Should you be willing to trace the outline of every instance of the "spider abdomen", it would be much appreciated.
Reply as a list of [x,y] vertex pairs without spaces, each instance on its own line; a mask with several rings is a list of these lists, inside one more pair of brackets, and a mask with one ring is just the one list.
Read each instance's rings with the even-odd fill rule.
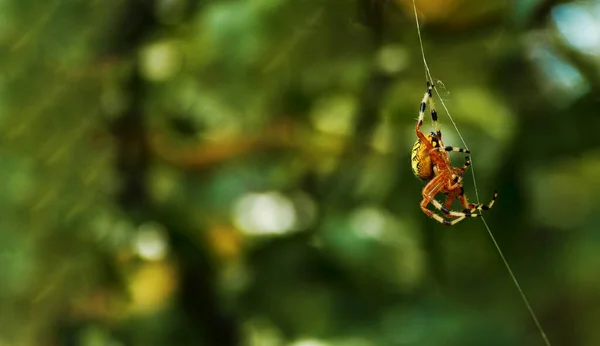
[[[416,177],[424,181],[430,181],[434,176],[434,165],[433,163],[427,147],[419,138],[415,143],[411,152],[411,167],[413,172]],[[432,135],[426,135],[427,138],[430,139]]]

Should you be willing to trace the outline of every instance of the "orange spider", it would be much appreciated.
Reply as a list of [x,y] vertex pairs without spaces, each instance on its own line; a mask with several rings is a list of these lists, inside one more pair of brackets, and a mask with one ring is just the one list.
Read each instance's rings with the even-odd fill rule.
[[[462,176],[470,164],[470,157],[466,156],[465,164],[461,167],[452,167],[448,152],[452,151],[470,154],[469,150],[450,146],[444,146],[432,95],[433,85],[428,80],[427,89],[420,105],[418,121],[416,127],[416,133],[418,138],[413,147],[411,157],[412,170],[417,178],[428,182],[422,191],[423,199],[420,204],[422,211],[427,215],[437,221],[446,225],[453,225],[468,217],[478,217],[482,215],[474,211],[490,210],[497,198],[497,191],[495,191],[492,201],[487,205],[469,203],[464,192]],[[431,114],[436,133],[423,134],[420,129],[428,102],[430,106]],[[461,212],[450,210],[453,202],[457,197],[465,209]],[[434,198],[440,192],[447,196],[444,206]],[[426,208],[430,202],[440,211],[445,215],[443,217]]]

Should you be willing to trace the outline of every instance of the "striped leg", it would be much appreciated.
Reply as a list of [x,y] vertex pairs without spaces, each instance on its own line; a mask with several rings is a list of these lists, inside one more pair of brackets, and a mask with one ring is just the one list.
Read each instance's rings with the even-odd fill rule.
[[450,221],[447,219],[435,213],[427,208],[428,204],[434,201],[435,196],[443,187],[443,175],[440,175],[431,180],[423,190],[423,199],[420,204],[421,209],[426,215],[435,220],[441,223],[446,225],[450,225]]
[[467,156],[465,158],[465,164],[459,169],[463,172],[465,172],[470,165],[471,163],[470,158],[471,157]]
[[465,189],[461,190],[461,194],[459,195],[459,199],[463,205],[466,209],[463,211],[467,211],[473,212],[477,210],[481,211],[484,210],[488,210],[492,208],[498,196],[498,192],[494,190],[494,194],[492,199],[490,203],[488,204],[480,204],[468,203],[465,196],[464,195],[464,190]]
[[[433,86],[427,81],[427,89],[420,104],[419,109],[419,114],[416,129],[416,134],[419,139],[429,150],[434,149],[434,145],[425,136],[421,130],[423,123],[424,116],[427,106],[428,101],[432,107],[433,106],[432,97],[432,92]],[[438,145],[442,145],[441,138],[440,140],[441,133],[439,130],[439,125],[437,121],[437,114],[433,108],[431,114],[437,131],[437,135],[438,139],[437,141]],[[442,162],[443,158],[438,155],[431,155],[432,161],[433,159],[438,166],[443,166],[446,162]]]
[[[424,95],[421,103],[419,109],[419,115],[416,128],[416,132],[417,136],[427,147],[427,148],[432,149],[433,147],[429,142],[421,131],[421,127],[423,123],[424,114],[426,109],[428,100],[430,99],[431,91],[431,85],[427,81],[428,88]],[[436,117],[437,119],[437,114]]]
[[428,82],[427,80],[427,85],[428,89],[427,92],[431,115],[434,126],[437,136],[441,141],[442,137],[442,136],[438,120],[437,113],[434,100],[432,95],[432,91],[434,87],[433,83]]
[[431,202],[434,206],[437,209],[441,211],[445,214],[448,214],[454,217],[459,217],[453,221],[459,222],[455,220],[461,219],[459,220],[461,220],[465,218],[466,217],[480,217],[481,215],[476,213],[472,213],[472,211],[467,209],[462,212],[458,212],[450,210],[443,206],[437,200],[433,199],[432,198]]
[[429,151],[439,151],[454,152],[469,153],[471,152],[467,149],[460,148],[458,147],[447,146],[443,147],[437,147]]
[[[471,213],[469,210],[461,212],[452,211],[445,207],[438,201],[435,199],[435,195],[442,189],[445,176],[441,175],[432,180],[425,188],[423,191],[423,199],[420,205],[421,208],[424,213],[435,220],[443,224],[450,226],[455,224],[461,221],[467,217],[478,217],[481,215]],[[446,218],[431,211],[426,207],[429,203],[433,204],[435,208],[446,214],[457,218],[451,221]]]
[[[457,190],[452,190],[447,196],[446,200],[444,204],[444,208],[448,210],[449,210],[452,208],[452,204],[457,197],[459,191]],[[447,218],[454,218],[455,216],[449,214],[445,214],[443,215]]]

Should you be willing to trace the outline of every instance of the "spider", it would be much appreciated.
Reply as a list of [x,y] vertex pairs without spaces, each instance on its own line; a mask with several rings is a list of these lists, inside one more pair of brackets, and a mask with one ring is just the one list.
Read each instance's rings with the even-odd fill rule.
[[[497,198],[497,190],[494,195],[489,205],[469,203],[464,192],[462,176],[470,164],[470,157],[466,156],[464,165],[460,168],[451,166],[448,152],[458,152],[470,154],[470,150],[449,146],[444,146],[432,95],[434,85],[428,81],[427,88],[419,108],[419,116],[416,129],[417,140],[412,148],[411,161],[412,170],[416,177],[429,183],[422,190],[423,199],[420,204],[422,211],[428,216],[445,225],[451,226],[468,217],[481,217],[481,210],[490,210]],[[429,103],[431,115],[436,132],[425,134],[420,131],[427,104]],[[457,198],[465,209],[461,212],[450,210],[453,202]],[[434,198],[440,192],[447,196],[444,206]],[[429,203],[442,212],[444,216],[435,213],[427,208]]]

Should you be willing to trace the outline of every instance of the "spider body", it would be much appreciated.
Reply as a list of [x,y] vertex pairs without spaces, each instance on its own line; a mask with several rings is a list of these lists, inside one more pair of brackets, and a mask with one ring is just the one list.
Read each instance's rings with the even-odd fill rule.
[[[422,190],[423,199],[420,206],[424,213],[435,220],[446,225],[453,225],[468,217],[478,217],[482,215],[476,211],[489,210],[497,198],[497,190],[492,200],[488,205],[469,203],[463,189],[463,174],[470,164],[470,157],[466,156],[464,165],[460,168],[451,166],[449,152],[470,153],[469,150],[450,146],[443,146],[442,135],[437,118],[437,114],[432,96],[433,85],[427,82],[427,90],[420,105],[418,122],[416,128],[417,140],[413,147],[411,155],[411,165],[414,176],[429,183]],[[436,132],[424,134],[421,129],[427,104],[429,103],[431,115]],[[454,199],[458,199],[465,208],[460,212],[450,210]],[[434,198],[439,192],[446,195],[444,206]],[[443,216],[435,213],[427,208],[430,203],[444,214]]]

